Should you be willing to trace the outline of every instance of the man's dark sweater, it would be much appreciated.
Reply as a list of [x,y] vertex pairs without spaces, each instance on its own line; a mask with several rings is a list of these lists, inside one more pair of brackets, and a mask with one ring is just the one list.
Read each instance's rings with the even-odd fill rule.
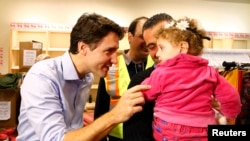
[[[144,106],[143,107],[143,111],[135,114],[127,121],[123,124],[123,129],[124,137],[123,141],[154,141],[153,136],[152,126],[153,116],[153,108],[155,103],[153,102],[146,102]],[[153,70],[154,70],[154,66],[153,66],[144,71],[140,72],[133,76],[129,85],[128,88],[130,88],[141,83],[145,78],[149,77]]]

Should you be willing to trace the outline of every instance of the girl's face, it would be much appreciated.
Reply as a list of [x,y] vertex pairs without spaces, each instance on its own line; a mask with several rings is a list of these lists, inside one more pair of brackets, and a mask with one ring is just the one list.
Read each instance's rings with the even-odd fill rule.
[[158,50],[156,54],[156,55],[158,58],[160,62],[162,62],[172,58],[179,54],[181,50],[180,51],[180,47],[176,46],[177,47],[173,47],[171,43],[168,40],[161,38],[160,37],[157,41],[157,46]]

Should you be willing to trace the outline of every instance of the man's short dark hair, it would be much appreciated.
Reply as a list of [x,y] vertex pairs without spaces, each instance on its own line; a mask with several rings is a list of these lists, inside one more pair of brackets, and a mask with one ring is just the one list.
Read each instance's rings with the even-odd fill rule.
[[[70,39],[70,47],[69,51],[74,54],[78,54],[78,50],[77,45],[79,41],[81,41],[87,44],[92,45],[97,43],[104,37],[109,33],[112,32],[116,33],[119,37],[119,39],[122,39],[124,35],[124,29],[118,25],[118,24],[104,16],[94,13],[92,14],[84,13],[78,20],[71,32]],[[92,50],[95,49],[95,45],[94,47],[90,49]]]
[[139,21],[144,19],[147,20],[148,20],[148,18],[144,16],[140,16],[142,17],[139,17],[133,20],[130,24],[128,28],[128,32],[130,32],[133,36],[135,34],[137,25]]
[[156,14],[151,17],[144,23],[143,27],[143,31],[149,28],[151,28],[160,22],[165,21],[169,21],[173,20],[172,16],[169,15],[165,13],[158,13],[160,14]]

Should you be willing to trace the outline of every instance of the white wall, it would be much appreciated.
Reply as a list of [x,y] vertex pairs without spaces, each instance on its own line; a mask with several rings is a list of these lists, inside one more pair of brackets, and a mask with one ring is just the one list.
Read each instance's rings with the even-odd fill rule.
[[0,48],[4,48],[4,62],[2,66],[0,64],[0,73],[7,73],[8,71],[10,32],[10,22],[37,23],[60,24],[74,24],[79,16],[84,12],[95,12],[108,17],[114,20],[122,26],[128,26],[131,20],[139,16],[146,16],[150,17],[154,14],[161,12],[165,12],[176,18],[186,16],[198,19],[202,24],[204,28],[208,31],[229,32],[250,33],[250,3],[241,3],[240,1],[234,0],[237,2],[219,2],[211,0],[0,0],[0,15],[1,19],[0,26]]

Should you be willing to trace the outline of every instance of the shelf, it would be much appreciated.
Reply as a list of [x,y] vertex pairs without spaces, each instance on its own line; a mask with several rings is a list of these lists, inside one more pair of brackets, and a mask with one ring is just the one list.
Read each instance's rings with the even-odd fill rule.
[[19,46],[17,49],[16,47],[11,49],[14,51],[16,51],[14,50],[19,51]]
[[47,54],[51,56],[49,57],[55,57],[61,55],[67,50],[68,50],[70,42],[70,32],[68,31],[57,31],[41,30],[37,30],[17,29],[12,29],[11,31],[10,48],[10,52],[9,61],[10,59],[9,66],[9,71],[10,73],[14,72],[18,72],[20,68],[20,55],[21,51],[19,46],[20,42],[25,42],[34,40],[35,41],[42,42],[42,53],[46,53]]
[[98,84],[93,84],[91,88],[92,89],[98,89]]
[[50,51],[66,51],[70,48],[61,48],[51,47],[46,50]]
[[19,66],[12,66],[11,69],[14,70],[18,70],[19,68]]

